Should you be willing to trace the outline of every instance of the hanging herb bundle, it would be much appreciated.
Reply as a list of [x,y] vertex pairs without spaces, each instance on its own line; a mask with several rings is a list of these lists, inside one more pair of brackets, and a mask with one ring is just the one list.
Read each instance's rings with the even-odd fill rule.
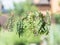
[[[15,15],[17,15],[20,18],[19,20],[17,18],[18,22],[17,22],[17,32],[19,34],[19,37],[24,33],[24,29],[26,32],[27,30],[31,31],[31,33],[33,33],[35,35],[35,34],[43,34],[43,33],[47,33],[48,32],[48,29],[47,29],[48,27],[47,27],[47,21],[45,21],[44,17],[45,18],[42,13],[38,12],[38,10],[36,10],[35,6],[32,6],[31,4],[21,3],[20,4],[15,4],[15,8],[14,11],[15,11]],[[28,17],[22,18],[22,17],[27,16]],[[26,13],[28,13],[26,14]],[[21,17],[21,16],[23,16]],[[48,14],[47,15],[48,15]],[[22,18],[22,19],[21,18]]]
[[48,34],[49,30],[48,27],[50,24],[50,17],[48,11],[45,18],[45,15],[44,17],[42,13],[39,13],[40,20],[38,24],[39,25],[41,23],[40,27],[38,31],[40,34],[45,34],[43,33]]
[[44,17],[42,13],[40,13],[39,16],[41,20],[40,19],[39,24],[42,23],[40,27],[39,28],[38,33],[41,33],[39,34],[43,33],[42,34],[45,33],[46,29],[45,30],[46,22],[44,21]]
[[24,31],[23,25],[23,21],[24,20],[20,19],[19,20],[17,23],[17,32],[20,38],[21,34],[22,36]]

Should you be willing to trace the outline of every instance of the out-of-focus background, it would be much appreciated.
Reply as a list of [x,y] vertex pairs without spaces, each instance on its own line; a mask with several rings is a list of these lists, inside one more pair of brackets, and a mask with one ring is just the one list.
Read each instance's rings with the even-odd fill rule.
[[0,45],[60,45],[60,34],[59,36],[60,32],[60,0],[0,0]]

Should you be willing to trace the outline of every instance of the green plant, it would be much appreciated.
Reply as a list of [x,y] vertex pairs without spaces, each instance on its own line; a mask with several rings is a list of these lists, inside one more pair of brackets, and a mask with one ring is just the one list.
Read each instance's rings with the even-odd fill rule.
[[16,18],[14,16],[10,16],[10,17],[7,22],[6,27],[8,29],[10,29],[10,31],[13,31],[13,28],[15,20],[14,18]]
[[[9,21],[8,19],[9,23],[7,23],[11,25],[7,25],[10,27],[10,31],[11,30],[15,30],[15,33],[16,35],[15,34],[16,38],[14,38],[14,42],[15,40],[14,45],[25,45],[26,43],[30,44],[28,43],[39,43],[40,42],[40,38],[41,34],[45,34],[46,33],[47,34],[49,29],[46,29],[49,27],[45,27],[49,25],[47,24],[48,22],[49,21],[44,22],[46,21],[43,19],[47,17],[44,17],[42,13],[38,12],[38,11],[35,6],[25,2],[26,3],[20,3],[18,4],[14,3],[15,9],[13,10],[14,14],[15,15],[11,17]],[[47,15],[49,15],[48,13]],[[14,31],[11,31],[13,32],[14,32]],[[14,18],[14,16],[15,16],[15,17]],[[10,24],[10,22],[11,22],[11,23]],[[43,25],[43,26],[42,27],[42,25]],[[14,29],[11,29],[12,28]],[[41,28],[41,29],[40,30],[40,28]]]
[[24,31],[23,25],[23,21],[21,20],[19,20],[17,24],[17,31],[19,35],[19,38],[21,34],[22,35]]

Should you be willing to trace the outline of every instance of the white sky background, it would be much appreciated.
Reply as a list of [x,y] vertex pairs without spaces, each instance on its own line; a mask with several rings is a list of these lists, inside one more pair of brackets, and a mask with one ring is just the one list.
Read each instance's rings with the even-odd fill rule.
[[7,9],[13,9],[13,2],[20,3],[18,2],[26,1],[24,0],[1,0],[6,10]]

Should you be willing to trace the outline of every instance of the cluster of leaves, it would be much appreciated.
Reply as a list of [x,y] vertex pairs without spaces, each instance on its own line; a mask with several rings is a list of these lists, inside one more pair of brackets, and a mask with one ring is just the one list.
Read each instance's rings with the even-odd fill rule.
[[22,35],[24,33],[23,22],[24,21],[20,20],[17,22],[17,31],[19,35],[19,38],[21,34]]
[[47,22],[49,20],[45,20],[47,21],[45,22],[44,18],[45,18],[42,13],[35,11],[34,12],[30,12],[27,14],[25,15],[27,16],[20,16],[17,22],[17,31],[20,37],[21,32],[22,33],[23,33],[28,30],[32,32],[34,35],[43,34],[48,34],[49,30],[48,27],[50,24],[50,22]]
[[15,16],[14,15],[10,15],[7,22],[6,27],[8,29],[10,29],[10,31],[14,31],[13,30],[15,23]]
[[[8,21],[9,23],[7,25],[9,25],[7,26],[8,27],[10,28],[10,30],[16,30],[17,31],[17,33],[19,36],[21,40],[21,36],[23,39],[22,40],[25,39],[25,40],[27,39],[27,42],[36,42],[37,41],[38,42],[40,39],[39,40],[40,36],[39,36],[40,34],[48,34],[49,29],[48,28],[49,23],[47,19],[45,20],[45,18],[47,18],[49,16],[45,17],[45,16],[43,16],[43,14],[41,12],[38,12],[37,8],[34,6],[25,2],[25,3],[19,3],[19,4],[14,3],[15,9],[13,10],[14,11],[14,16],[11,17],[10,20]],[[47,13],[47,15],[50,15]],[[24,37],[24,38],[23,38]]]
[[[21,40],[21,36],[23,38],[22,40],[25,39],[25,41],[26,41],[28,42],[31,43],[32,41],[34,44],[35,42],[39,42],[40,39],[39,38],[40,38],[40,34],[48,34],[49,32],[48,26],[50,25],[50,22],[47,23],[48,20],[45,22],[44,18],[46,17],[42,16],[43,14],[37,11],[34,11],[34,12],[29,12],[28,14],[26,14],[27,16],[22,16],[21,17],[19,16],[19,20],[17,21],[17,32]],[[47,13],[48,14],[48,13]],[[43,26],[42,25],[43,25]],[[24,37],[24,38],[23,37]],[[37,39],[38,38],[38,39]],[[36,40],[35,40],[36,39]]]

